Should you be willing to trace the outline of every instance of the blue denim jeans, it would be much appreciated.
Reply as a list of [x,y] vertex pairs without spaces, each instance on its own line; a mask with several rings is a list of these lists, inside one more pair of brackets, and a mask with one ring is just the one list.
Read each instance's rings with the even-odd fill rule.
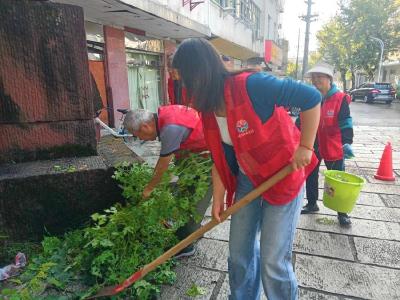
[[[232,216],[230,230],[228,267],[229,275],[230,293],[229,300],[259,300],[261,295],[261,281],[266,295],[269,300],[295,300],[298,296],[298,287],[292,264],[292,247],[297,223],[301,209],[304,189],[303,187],[296,198],[288,204],[279,206],[271,205],[260,197],[256,199]],[[254,188],[252,184],[245,175],[239,171],[235,202],[240,199]]]

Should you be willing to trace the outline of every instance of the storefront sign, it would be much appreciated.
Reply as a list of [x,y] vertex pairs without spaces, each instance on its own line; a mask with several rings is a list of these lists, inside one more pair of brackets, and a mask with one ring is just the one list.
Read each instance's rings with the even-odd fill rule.
[[265,40],[265,62],[267,63],[271,63],[277,66],[281,66],[282,64],[282,51],[279,46],[278,46],[271,40]]

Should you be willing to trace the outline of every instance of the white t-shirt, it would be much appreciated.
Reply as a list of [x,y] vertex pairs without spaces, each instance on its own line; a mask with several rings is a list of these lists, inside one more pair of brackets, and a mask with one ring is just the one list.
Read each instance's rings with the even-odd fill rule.
[[[219,117],[215,115],[218,125],[222,141],[226,144],[232,146],[234,146],[233,145],[228,129],[227,118],[225,117]],[[245,174],[244,170],[243,170],[238,161],[239,168],[242,173]]]
[[219,130],[221,135],[222,141],[226,144],[233,146],[233,144],[231,138],[229,134],[227,122],[227,118],[225,117],[221,117],[215,116],[218,124]]

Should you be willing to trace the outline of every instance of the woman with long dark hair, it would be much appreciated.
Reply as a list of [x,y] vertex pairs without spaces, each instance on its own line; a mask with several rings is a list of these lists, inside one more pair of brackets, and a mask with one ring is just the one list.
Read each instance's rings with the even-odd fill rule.
[[[260,197],[243,208],[231,218],[228,263],[229,269],[230,299],[250,300],[261,298],[261,281],[268,300],[285,299],[297,299],[298,289],[291,261],[293,240],[302,202],[304,181],[317,162],[312,149],[319,121],[321,95],[316,89],[290,80],[280,80],[264,73],[247,71],[229,72],[225,67],[218,53],[210,43],[204,39],[194,38],[183,41],[174,54],[173,65],[187,90],[189,98],[193,100],[193,106],[202,113],[204,134],[214,162],[212,170],[213,186],[213,197],[212,216],[220,222],[220,214],[225,208],[224,201],[226,192],[226,202],[229,206],[266,180],[287,164],[291,164],[295,171],[266,192]],[[283,107],[294,106],[301,108],[302,127],[300,133]]]

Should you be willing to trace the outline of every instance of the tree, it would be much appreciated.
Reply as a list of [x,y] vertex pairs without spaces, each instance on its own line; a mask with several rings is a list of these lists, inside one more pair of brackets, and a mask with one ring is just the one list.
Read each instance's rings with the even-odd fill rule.
[[336,69],[340,72],[343,85],[344,89],[346,89],[346,79],[345,77],[348,70],[354,68],[351,59],[351,44],[348,42],[349,38],[341,18],[338,15],[329,21],[317,34],[317,38],[319,42],[319,51],[323,59],[335,66]]
[[349,0],[340,2],[340,14],[331,19],[317,34],[317,38],[320,46],[319,50],[325,59],[332,64],[340,71],[343,82],[345,87],[345,79],[347,71],[352,74],[352,86],[354,87],[355,71],[360,70],[364,71],[371,80],[379,65],[380,55],[380,45],[372,40],[371,37],[376,37],[382,40],[385,46],[383,57],[386,58],[389,52],[399,48],[400,40],[400,0]]
[[[286,74],[286,76],[291,77],[297,79],[296,72],[296,64],[292,62],[289,61],[287,65]],[[299,64],[298,69],[298,74],[302,73],[301,72],[301,67]]]
[[398,0],[383,0],[379,1],[371,0],[352,0],[347,3],[342,3],[341,8],[343,25],[348,33],[355,51],[351,58],[359,68],[366,72],[368,76],[372,79],[375,71],[379,66],[380,52],[380,47],[378,43],[371,40],[372,36],[380,39],[384,42],[385,50],[383,57],[386,58],[388,53],[399,47],[400,39],[399,33],[400,25],[399,11],[400,5]]
[[309,52],[308,65],[309,69],[310,69],[317,63],[323,59],[321,58],[323,58],[321,53],[317,51],[311,51]]

